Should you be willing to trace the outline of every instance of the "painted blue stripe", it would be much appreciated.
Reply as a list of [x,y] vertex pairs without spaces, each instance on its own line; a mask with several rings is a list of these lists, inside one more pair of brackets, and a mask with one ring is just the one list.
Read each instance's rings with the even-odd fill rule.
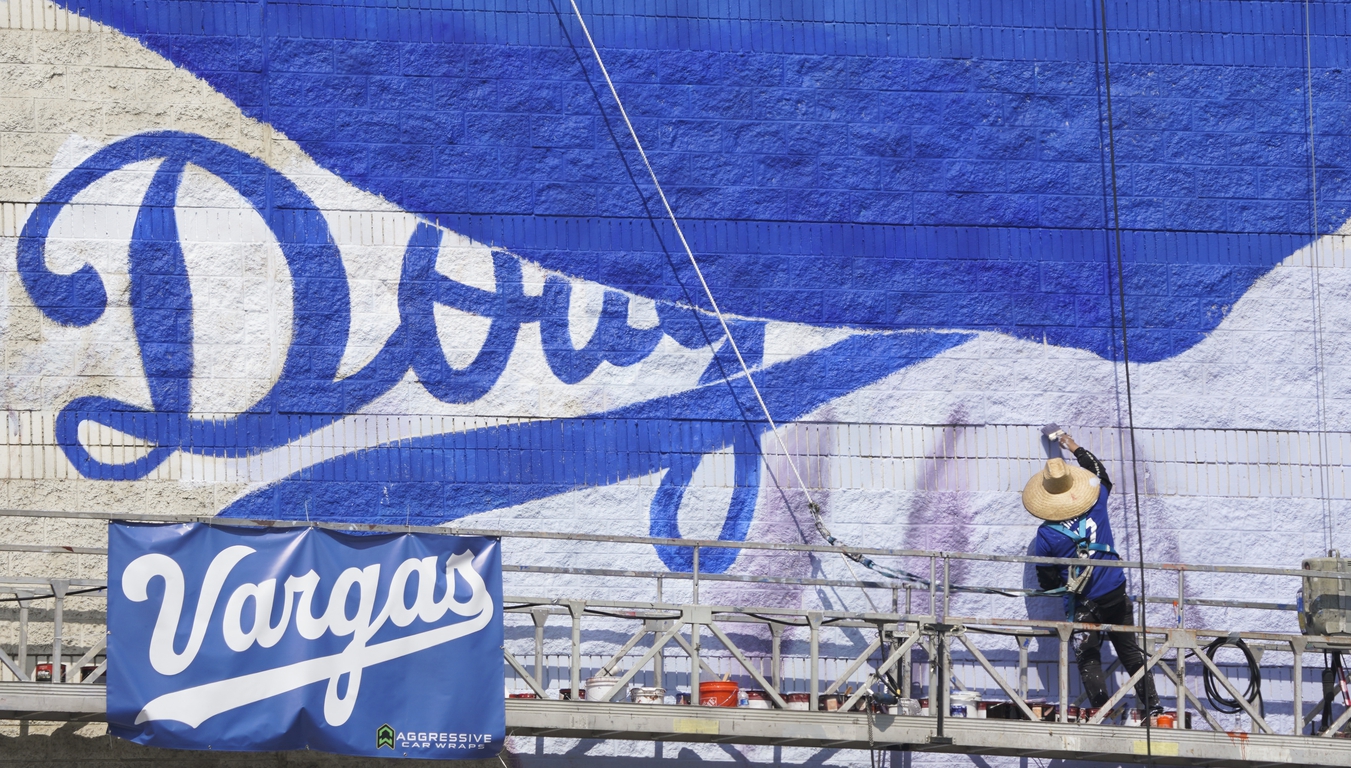
[[[736,457],[736,487],[720,539],[734,541],[745,540],[759,494],[760,441],[767,426],[756,417],[758,408],[743,376],[580,419],[553,419],[437,435],[352,453],[318,464],[239,500],[221,512],[221,516],[321,520],[341,522],[436,524],[589,486],[599,486],[666,471],[652,505],[650,530],[654,536],[679,537],[678,514],[681,497],[703,455],[732,447]],[[967,334],[910,333],[861,335],[758,372],[755,377],[772,414],[782,423],[797,419],[828,401],[875,382],[903,368],[970,340]],[[739,550],[730,549],[706,555],[700,566],[716,573],[731,565]],[[661,547],[659,553],[669,568],[688,571],[690,552]]]
[[[780,320],[877,328],[997,329],[1116,357],[1108,240],[1096,2],[1052,3],[1016,0],[689,3],[652,1],[603,4],[587,11],[646,143],[723,305],[740,314]],[[500,245],[568,274],[656,297],[703,304],[666,223],[649,224],[640,194],[651,195],[621,127],[583,49],[575,22],[546,4],[521,0],[441,2],[191,2],[99,2],[68,5],[120,29],[209,81],[250,116],[272,124],[349,182],[481,241]],[[1133,359],[1146,363],[1179,353],[1207,334],[1257,278],[1310,239],[1302,3],[1123,1],[1108,4],[1124,256]],[[1351,214],[1351,99],[1338,68],[1351,64],[1346,3],[1310,3],[1320,175],[1320,231],[1336,230]]]

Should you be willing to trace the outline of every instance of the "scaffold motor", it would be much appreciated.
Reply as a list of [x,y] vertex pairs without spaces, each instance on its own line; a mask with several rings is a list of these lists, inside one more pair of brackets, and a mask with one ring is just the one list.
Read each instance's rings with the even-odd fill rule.
[[[1348,565],[1348,559],[1341,556],[1339,550],[1330,550],[1327,557],[1308,558],[1302,562],[1302,568],[1309,573],[1302,580],[1302,587],[1297,598],[1299,625],[1302,632],[1309,635],[1351,635],[1351,579],[1343,578],[1351,569]],[[1319,572],[1328,572],[1329,576],[1320,578]]]

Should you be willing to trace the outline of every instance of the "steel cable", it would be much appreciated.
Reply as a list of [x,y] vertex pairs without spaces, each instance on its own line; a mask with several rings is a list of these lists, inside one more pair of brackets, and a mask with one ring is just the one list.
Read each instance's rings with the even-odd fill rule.
[[[1144,546],[1139,474],[1133,413],[1133,397],[1131,383],[1124,267],[1115,145],[1106,0],[1099,0],[1103,72],[1107,133],[1107,144],[1110,173],[1110,193],[1113,235],[1121,326],[1122,357],[1126,402],[1127,435],[1130,447],[1130,462],[1138,563],[1140,578],[1140,648],[1148,648],[1146,573],[1143,551]],[[1144,718],[1146,755],[1152,762],[1153,752],[1151,719],[1147,711]],[[1140,709],[1148,710],[1150,702],[1139,702]]]
[[[667,198],[612,80],[575,0],[570,0],[571,6],[607,85],[670,221],[727,340],[728,346],[732,351],[783,455],[806,500],[816,530],[830,545],[840,547],[840,553],[846,560],[846,565],[855,581],[860,581],[848,561],[853,561],[885,577],[902,581],[910,581],[927,586],[929,582],[915,575],[882,567],[863,556],[848,552],[845,545],[833,536],[825,525],[821,512],[789,451],[777,424],[773,418],[724,316],[685,237],[682,227]],[[866,590],[862,589],[863,595],[873,609],[878,610]]]

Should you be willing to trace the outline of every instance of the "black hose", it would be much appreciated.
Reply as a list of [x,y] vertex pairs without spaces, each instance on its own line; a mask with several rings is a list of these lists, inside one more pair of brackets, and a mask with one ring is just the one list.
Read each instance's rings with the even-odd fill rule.
[[[55,593],[50,594],[36,595],[21,597],[14,597],[0,598],[0,602],[19,602],[51,599],[56,597]],[[94,593],[106,590],[107,586],[101,586],[75,590],[71,590],[66,592],[62,597],[68,597]]]
[[1335,698],[1338,678],[1342,670],[1342,660],[1341,653],[1333,651],[1331,655],[1331,663],[1325,665],[1322,675],[1322,681],[1323,698],[1321,703],[1322,711],[1322,721],[1320,731],[1326,731],[1333,719],[1332,714],[1332,703]]
[[[1208,658],[1213,662],[1217,651],[1227,645],[1233,645],[1244,653],[1248,669],[1248,686],[1242,697],[1248,702],[1257,705],[1260,715],[1265,716],[1260,687],[1261,681],[1260,665],[1249,647],[1242,639],[1229,637],[1220,637],[1206,647],[1205,652]],[[1204,689],[1208,699],[1214,709],[1225,714],[1236,714],[1244,711],[1240,703],[1223,692],[1222,686],[1218,685],[1209,666],[1203,666]]]

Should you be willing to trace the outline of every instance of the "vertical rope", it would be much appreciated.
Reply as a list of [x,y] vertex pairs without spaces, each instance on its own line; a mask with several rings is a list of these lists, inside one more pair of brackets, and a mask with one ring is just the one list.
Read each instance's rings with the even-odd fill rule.
[[[1147,662],[1149,657],[1148,644],[1146,573],[1143,552],[1143,532],[1138,461],[1136,446],[1129,354],[1128,329],[1124,283],[1124,271],[1114,133],[1108,37],[1106,0],[1099,0],[1107,125],[1113,235],[1117,273],[1118,297],[1120,305],[1122,351],[1126,400],[1127,433],[1129,437],[1131,474],[1137,544],[1137,558],[1140,577],[1140,607],[1141,644]],[[1152,729],[1147,712],[1143,722],[1146,730],[1146,756],[1152,759]],[[1143,709],[1146,702],[1138,702]]]
[[716,301],[669,202],[633,126],[575,0],[569,0],[590,48],[659,197],[708,301],[716,316],[766,420],[773,431],[795,477],[810,503],[814,503],[802,477],[791,457],[745,360]]
[[[701,286],[722,328],[769,427],[806,499],[816,531],[828,544],[838,547],[852,578],[859,582],[851,561],[887,578],[929,586],[930,580],[904,570],[885,567],[866,556],[848,551],[845,543],[834,537],[825,525],[821,512],[788,449],[716,301],[649,160],[575,0],[569,0],[590,49],[651,180]],[[945,585],[952,591],[1000,595],[1012,597],[1011,593],[988,587],[952,587]],[[876,612],[877,607],[865,589],[861,588],[865,599]],[[763,453],[762,443],[756,441],[757,448]],[[777,476],[771,473],[777,487]]]
[[[643,147],[575,0],[570,0],[571,6],[630,135],[682,246],[751,390],[806,500],[818,533],[831,545],[844,546],[825,527],[820,510],[789,451],[745,360],[716,301]],[[859,581],[850,561],[856,562],[889,578],[915,580],[913,576],[894,572],[876,565],[868,558],[842,551],[846,566],[855,582]],[[862,589],[863,596],[876,613],[877,608],[866,589]]]
[[1320,491],[1323,507],[1324,551],[1333,549],[1334,524],[1328,489],[1330,484],[1327,440],[1325,378],[1323,363],[1322,317],[1321,304],[1321,255],[1319,225],[1317,163],[1315,141],[1315,119],[1312,78],[1311,32],[1311,15],[1310,0],[1304,0],[1304,35],[1306,54],[1306,102],[1311,188],[1310,257],[1311,300],[1313,314],[1314,378],[1319,445]]

